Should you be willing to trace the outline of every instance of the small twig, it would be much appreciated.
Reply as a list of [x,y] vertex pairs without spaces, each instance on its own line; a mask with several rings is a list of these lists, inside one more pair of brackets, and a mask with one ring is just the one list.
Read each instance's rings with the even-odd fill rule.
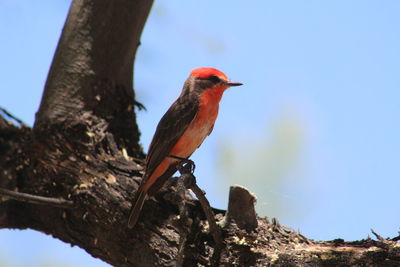
[[0,106],[0,111],[1,111],[7,116],[10,118],[11,118],[17,122],[22,126],[27,127],[27,125],[21,120],[16,117],[10,113],[5,109],[1,107]]
[[383,242],[388,241],[386,240],[381,236],[378,234],[372,229],[371,230],[371,231],[376,237],[379,241]]
[[178,179],[177,186],[178,194],[180,198],[179,211],[178,229],[180,234],[178,252],[178,254],[175,267],[182,267],[184,262],[185,250],[185,246],[187,239],[187,237],[190,231],[190,228],[192,224],[192,220],[188,217],[188,213],[187,202],[185,196],[186,190],[183,179]]
[[371,228],[371,232],[375,235],[378,240],[382,242],[391,241],[400,241],[400,235],[399,235],[396,237],[392,238],[388,239],[390,238],[386,239],[384,238],[378,234],[372,229]]
[[147,108],[141,103],[135,100],[134,99],[134,104],[137,108],[138,106],[139,111],[143,110],[146,111],[147,111]]
[[73,206],[73,201],[70,201],[63,199],[54,198],[38,196],[25,193],[18,192],[1,188],[0,189],[0,194],[19,201],[37,204],[47,205],[55,207],[64,208],[72,208]]
[[398,236],[391,239],[391,241],[400,241],[400,235],[398,235]]
[[222,244],[222,240],[221,233],[220,229],[216,223],[215,219],[214,214],[210,206],[209,202],[205,196],[204,192],[198,187],[196,183],[189,189],[191,189],[199,200],[200,203],[207,218],[210,227],[210,231],[213,237],[214,241],[218,244]]
[[179,165],[178,169],[181,174],[181,178],[184,180],[186,188],[190,189],[195,194],[199,201],[206,216],[210,228],[210,232],[216,244],[213,256],[213,261],[218,261],[223,243],[221,231],[219,227],[216,223],[214,214],[208,201],[205,195],[204,191],[199,188],[196,183],[196,179],[193,173],[195,166],[194,162],[185,158]]

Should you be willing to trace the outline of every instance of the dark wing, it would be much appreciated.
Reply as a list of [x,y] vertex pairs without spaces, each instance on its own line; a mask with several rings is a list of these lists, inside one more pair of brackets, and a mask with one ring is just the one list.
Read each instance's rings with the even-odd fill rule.
[[142,184],[144,184],[158,166],[169,154],[172,149],[196,115],[198,110],[198,99],[187,94],[185,95],[181,95],[172,105],[162,118],[159,123],[149,148],[148,154],[146,158],[145,176],[143,177]]

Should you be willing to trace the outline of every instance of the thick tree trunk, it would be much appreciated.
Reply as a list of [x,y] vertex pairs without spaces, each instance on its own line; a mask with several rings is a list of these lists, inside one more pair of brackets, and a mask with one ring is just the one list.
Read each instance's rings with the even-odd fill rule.
[[128,0],[106,1],[80,0],[72,3],[48,76],[39,110],[36,115],[34,131],[47,131],[48,127],[61,124],[65,127],[81,120],[83,116],[101,119],[106,125],[107,131],[113,134],[120,148],[124,148],[132,155],[140,156],[139,135],[134,112],[135,100],[132,88],[133,80],[133,67],[136,51],[140,43],[140,36],[153,1],[140,0],[136,1]]
[[[75,0],[72,5],[51,67],[41,103],[33,129],[23,126],[16,126],[0,115],[0,228],[35,229],[85,249],[89,253],[115,266],[173,266],[178,263],[184,266],[210,265],[215,244],[209,232],[205,218],[197,201],[185,195],[191,224],[184,226],[177,219],[182,198],[176,191],[175,180],[171,179],[165,189],[145,203],[139,223],[131,230],[127,228],[127,220],[132,198],[140,180],[143,154],[139,144],[139,132],[136,122],[134,108],[136,104],[132,88],[134,59],[143,27],[153,1],[139,0]],[[386,266],[400,264],[400,247],[397,242],[385,240],[376,241],[368,240],[346,243],[340,240],[332,242],[314,242],[276,223],[256,217],[252,208],[254,198],[241,189],[233,188],[228,213],[225,219],[225,211],[215,210],[223,228],[224,247],[221,252],[220,265],[229,266],[305,266],[361,265]],[[62,199],[62,204],[46,203],[39,204],[28,202],[9,195],[9,191],[27,193],[32,195]],[[180,233],[188,232],[183,242]]]

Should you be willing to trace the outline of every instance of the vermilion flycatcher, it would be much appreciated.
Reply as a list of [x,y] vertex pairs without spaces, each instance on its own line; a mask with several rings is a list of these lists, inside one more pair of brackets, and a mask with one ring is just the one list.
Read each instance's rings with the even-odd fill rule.
[[177,171],[177,166],[183,157],[186,159],[201,145],[204,140],[211,132],[218,114],[219,105],[223,92],[229,87],[242,85],[241,83],[231,82],[223,72],[213,68],[197,68],[192,71],[189,77],[184,84],[181,94],[164,115],[161,119],[157,127],[151,143],[149,149],[145,162],[145,171],[141,183],[135,196],[134,204],[129,217],[128,227],[131,228],[135,225],[137,221],[144,202],[148,196],[152,196],[165,182],[169,178]]

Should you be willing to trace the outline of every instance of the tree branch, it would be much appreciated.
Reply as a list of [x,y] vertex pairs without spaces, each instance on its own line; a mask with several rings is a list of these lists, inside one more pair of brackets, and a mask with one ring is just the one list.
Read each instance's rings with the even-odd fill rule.
[[6,196],[12,199],[35,204],[50,205],[48,206],[63,208],[71,208],[73,207],[73,203],[74,202],[63,199],[45,197],[28,194],[9,190],[2,188],[0,188],[0,195]]
[[[131,231],[126,227],[130,203],[139,183],[142,169],[140,165],[126,159],[113,143],[112,138],[94,138],[97,142],[82,144],[76,140],[66,139],[64,135],[57,132],[47,134],[45,138],[33,137],[33,133],[22,128],[15,128],[21,133],[9,135],[0,129],[0,147],[7,147],[6,155],[13,155],[13,160],[0,156],[0,170],[7,170],[7,177],[0,171],[0,180],[15,181],[12,185],[20,191],[30,194],[61,198],[74,202],[76,209],[65,209],[8,200],[0,202],[0,228],[35,229],[58,238],[66,242],[83,248],[94,257],[98,257],[114,266],[173,266],[179,261],[182,266],[208,265],[212,262],[211,258],[214,253],[215,243],[209,232],[200,204],[189,197],[185,196],[188,217],[191,222],[185,232],[185,242],[180,242],[181,229],[176,224],[181,199],[177,198],[176,179],[170,179],[164,189],[144,204],[141,221]],[[398,243],[390,240],[376,241],[370,239],[354,242],[345,242],[339,239],[332,242],[315,242],[306,238],[300,234],[280,225],[277,221],[257,217],[257,227],[250,230],[238,227],[244,220],[237,212],[225,225],[221,232],[226,245],[221,252],[220,266],[332,266],[367,265],[381,266],[400,264],[400,253]],[[223,220],[226,211],[214,210],[219,220]],[[241,201],[229,202],[230,210],[237,210],[234,205],[241,205]],[[26,141],[15,143],[14,136]],[[12,152],[20,149],[25,151],[18,153]],[[236,197],[230,197],[231,201]]]
[[4,113],[5,115],[14,120],[22,126],[25,127],[27,126],[23,121],[13,115],[5,109],[1,107],[0,106],[0,111]]
[[142,30],[152,4],[152,0],[120,0],[116,1],[100,0],[74,0],[72,4],[49,72],[39,110],[36,116],[35,131],[60,123],[70,124],[77,120],[86,112],[104,120],[107,125],[107,130],[113,134],[120,148],[125,148],[131,156],[143,157],[139,145],[139,133],[134,112],[136,102],[132,88],[133,78],[133,65]]
[[[186,225],[184,241],[180,238],[181,229],[175,224],[181,199],[177,197],[176,180],[167,180],[167,186],[144,204],[140,221],[133,230],[126,227],[131,201],[140,181],[142,166],[130,159],[127,154],[141,160],[143,156],[139,143],[139,135],[133,108],[136,103],[132,89],[133,63],[141,32],[152,2],[145,0],[75,0],[72,4],[47,80],[43,97],[33,129],[15,126],[0,115],[0,187],[9,190],[60,199],[74,203],[74,209],[67,209],[0,198],[0,228],[35,229],[82,248],[92,255],[115,266],[172,266],[178,263],[184,266],[210,265],[215,243],[207,228],[200,203],[185,195],[184,200],[191,223]],[[238,197],[230,197],[230,217],[222,231],[222,238],[226,245],[221,253],[221,266],[344,266],[354,265],[371,266],[400,265],[400,251],[398,243],[390,240],[376,241],[370,239],[352,242],[346,242],[338,239],[332,242],[315,242],[281,225],[274,219],[271,224],[268,219],[256,217],[251,193],[241,191],[247,200],[248,212],[241,212],[240,201],[232,201]],[[214,209],[217,217],[222,220],[227,212]],[[247,213],[252,218],[244,219]]]
[[192,160],[188,159],[180,159],[182,160],[178,167],[178,169],[181,175],[182,176],[178,178],[183,180],[186,188],[191,190],[196,196],[200,203],[207,220],[209,226],[210,232],[214,240],[215,244],[213,256],[213,263],[218,264],[220,259],[220,255],[223,244],[223,238],[222,240],[221,230],[217,224],[215,216],[211,208],[210,204],[208,200],[205,196],[205,192],[198,187],[194,174],[195,164]]

